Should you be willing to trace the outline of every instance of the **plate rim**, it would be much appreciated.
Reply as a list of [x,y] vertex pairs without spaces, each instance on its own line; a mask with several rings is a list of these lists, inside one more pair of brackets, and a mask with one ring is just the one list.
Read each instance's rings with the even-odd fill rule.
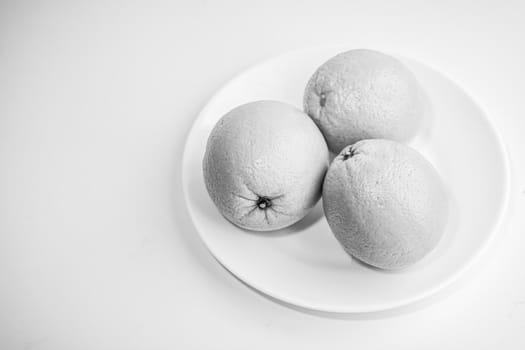
[[395,302],[367,304],[353,308],[319,306],[313,307],[302,301],[273,293],[251,281],[221,260],[203,237],[196,223],[196,219],[190,205],[190,196],[187,189],[188,179],[186,172],[189,161],[189,144],[195,131],[209,109],[223,92],[247,74],[263,66],[279,60],[286,56],[333,50],[334,54],[354,49],[347,46],[328,46],[324,45],[286,51],[257,62],[235,74],[217,89],[201,109],[194,120],[187,134],[181,164],[181,182],[185,204],[193,226],[197,232],[201,241],[216,261],[227,271],[242,283],[269,298],[281,302],[315,312],[319,311],[336,314],[363,314],[374,313],[396,309],[427,299],[445,290],[456,282],[477,264],[501,231],[509,210],[512,178],[510,160],[507,147],[498,129],[483,103],[473,97],[469,90],[441,70],[432,65],[415,58],[379,48],[372,48],[397,57],[405,58],[438,73],[462,91],[468,99],[475,103],[494,134],[502,158],[504,175],[502,204],[497,214],[497,219],[490,229],[490,233],[481,246],[461,267],[451,274],[440,283],[422,292],[410,297],[402,298]]

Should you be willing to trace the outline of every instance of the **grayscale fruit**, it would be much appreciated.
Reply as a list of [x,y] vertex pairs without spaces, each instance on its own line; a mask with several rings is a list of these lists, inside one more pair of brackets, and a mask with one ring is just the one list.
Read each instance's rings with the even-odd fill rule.
[[317,127],[305,113],[290,105],[274,101],[259,101],[242,105],[229,112],[217,123],[209,137],[203,162],[204,178],[209,195],[223,216],[236,225],[250,230],[263,231],[276,230],[291,225],[304,217],[314,206],[320,198],[323,180],[328,166],[329,154],[325,140]]
[[333,161],[326,175],[323,188],[323,201],[326,218],[333,233],[347,252],[356,258],[370,265],[385,269],[399,269],[409,266],[422,258],[436,246],[445,229],[448,213],[448,198],[440,176],[434,168],[423,156],[413,149],[395,141],[377,139],[375,140],[363,140],[345,148]]
[[363,139],[384,138],[399,141],[406,141],[416,134],[421,124],[423,109],[420,87],[414,76],[405,65],[394,57],[372,50],[359,49],[341,53],[320,66],[310,79],[304,92],[304,110],[315,122],[322,132],[331,151],[336,154],[346,146]]

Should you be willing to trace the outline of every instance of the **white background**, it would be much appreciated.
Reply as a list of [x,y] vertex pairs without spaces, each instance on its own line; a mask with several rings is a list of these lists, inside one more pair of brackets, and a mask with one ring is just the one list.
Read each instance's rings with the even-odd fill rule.
[[[525,134],[525,7],[516,1],[403,1],[225,2],[169,1],[98,2],[0,1],[0,349],[48,350],[73,349],[385,349],[525,349],[525,220],[522,215],[525,204]],[[513,215],[481,263],[454,288],[424,304],[378,315],[337,317],[304,312],[273,302],[250,289],[226,272],[209,254],[197,236],[183,203],[180,163],[186,135],[196,115],[217,88],[240,71],[260,61],[286,51],[313,46],[334,44],[368,48],[381,47],[433,65],[460,83],[485,107],[507,144],[513,166]]]

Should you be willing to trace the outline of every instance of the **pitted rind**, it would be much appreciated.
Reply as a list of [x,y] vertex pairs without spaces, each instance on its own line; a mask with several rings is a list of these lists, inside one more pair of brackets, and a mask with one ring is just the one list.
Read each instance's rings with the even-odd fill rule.
[[[303,103],[305,112],[310,116],[321,130],[332,152],[339,153],[341,149],[362,139],[385,138],[400,141],[406,141],[415,135],[420,126],[423,110],[420,87],[414,75],[401,62],[394,58],[376,51],[360,49],[341,53],[321,65],[310,79],[305,90]],[[320,102],[320,95],[327,97],[323,107]]]
[[[398,142],[377,139],[361,141],[342,150],[332,163],[326,175],[323,187],[323,203],[326,217],[332,231],[343,247],[349,254],[370,265],[385,269],[402,269],[420,260],[436,246],[444,231],[448,215],[448,198],[440,176],[431,164],[415,150]],[[344,161],[342,155],[352,146],[354,156]]]
[[[236,225],[250,230],[263,231],[276,230],[290,225],[301,219],[310,211],[320,198],[322,184],[328,165],[328,149],[322,135],[317,127],[305,113],[290,105],[274,101],[258,101],[239,106],[223,116],[213,129],[209,137],[203,162],[203,172],[208,193],[223,216]],[[271,199],[271,206],[262,209],[257,206],[257,200],[262,197]]]

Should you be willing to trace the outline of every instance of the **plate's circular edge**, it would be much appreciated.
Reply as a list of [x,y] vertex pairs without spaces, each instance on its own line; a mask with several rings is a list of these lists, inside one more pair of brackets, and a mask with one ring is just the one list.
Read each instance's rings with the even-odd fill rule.
[[[291,299],[285,296],[277,295],[252,282],[226,264],[218,257],[202,235],[197,226],[191,206],[187,189],[188,179],[186,173],[189,155],[188,145],[196,128],[206,112],[222,92],[227,89],[245,75],[251,71],[286,56],[331,49],[337,52],[347,49],[340,46],[318,46],[320,47],[306,48],[289,51],[262,61],[236,74],[216,91],[199,113],[192,125],[187,135],[182,158],[181,181],[184,199],[192,222],[201,240],[217,262],[242,282],[265,295],[288,304],[309,310],[338,314],[364,314],[391,310],[403,307],[413,303],[422,301],[443,291],[449,287],[476,264],[494,240],[497,234],[502,228],[510,201],[511,168],[507,148],[492,120],[486,111],[485,106],[473,97],[470,92],[454,79],[433,66],[411,58],[407,58],[441,75],[457,87],[478,107],[486,121],[492,130],[496,138],[504,165],[503,203],[497,215],[497,220],[481,247],[471,258],[466,261],[462,267],[452,274],[442,282],[430,289],[413,297],[402,299],[397,302],[367,305],[349,308],[345,307],[313,306],[305,302]],[[405,57],[400,55],[396,56]]]

